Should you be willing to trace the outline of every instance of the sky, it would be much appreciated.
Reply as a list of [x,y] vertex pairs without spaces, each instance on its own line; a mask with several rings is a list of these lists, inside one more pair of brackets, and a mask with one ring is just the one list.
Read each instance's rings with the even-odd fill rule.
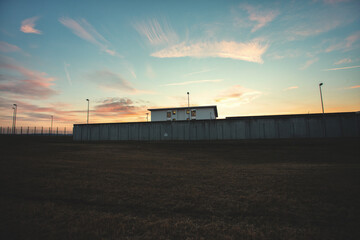
[[321,113],[319,84],[323,82],[322,89],[325,112],[343,112],[360,111],[360,0],[266,1],[107,1],[33,1],[1,0],[0,5],[0,127],[12,126],[13,104],[17,104],[17,126],[49,126],[53,115],[54,126],[64,127],[86,122],[89,98],[90,123],[113,122],[134,122],[145,121],[148,108],[178,107],[187,106],[187,92],[190,92],[190,106],[217,105],[219,117],[238,116]]

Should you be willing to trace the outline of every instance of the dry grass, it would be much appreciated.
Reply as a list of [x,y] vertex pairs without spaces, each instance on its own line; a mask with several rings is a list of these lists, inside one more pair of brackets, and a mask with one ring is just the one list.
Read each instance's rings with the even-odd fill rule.
[[234,142],[156,143],[127,142],[83,143],[72,142],[69,137],[0,136],[1,143],[0,178],[1,193],[0,198],[1,210],[0,239],[208,239],[360,239],[359,224],[360,208],[360,184],[360,139],[286,140],[238,141]]

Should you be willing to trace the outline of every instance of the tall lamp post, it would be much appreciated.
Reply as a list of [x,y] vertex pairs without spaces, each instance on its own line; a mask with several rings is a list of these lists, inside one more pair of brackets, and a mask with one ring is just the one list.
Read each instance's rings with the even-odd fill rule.
[[190,121],[190,113],[189,100],[189,92],[187,92],[188,98],[188,118]]
[[50,134],[52,134],[53,124],[53,115],[51,115],[51,123]]
[[324,113],[324,107],[323,102],[322,91],[321,87],[323,84],[324,83],[320,83],[319,86],[321,100],[322,110],[323,115]]
[[86,99],[87,103],[88,101],[87,115],[87,124],[89,124],[89,99]]
[[13,124],[12,131],[14,135],[16,132],[16,118],[17,108],[17,104],[13,104],[13,107],[12,107],[14,111],[13,112],[13,122],[12,126]]

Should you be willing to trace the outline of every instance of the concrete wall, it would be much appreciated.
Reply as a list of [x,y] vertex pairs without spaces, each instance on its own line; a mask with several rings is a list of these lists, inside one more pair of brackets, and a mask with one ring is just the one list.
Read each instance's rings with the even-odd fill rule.
[[120,140],[160,141],[163,140],[224,140],[247,139],[266,139],[289,138],[312,138],[335,137],[360,137],[360,114],[354,113],[331,113],[327,114],[315,114],[272,116],[242,117],[214,120],[178,121],[122,123],[94,124],[74,124],[73,137],[75,141]]

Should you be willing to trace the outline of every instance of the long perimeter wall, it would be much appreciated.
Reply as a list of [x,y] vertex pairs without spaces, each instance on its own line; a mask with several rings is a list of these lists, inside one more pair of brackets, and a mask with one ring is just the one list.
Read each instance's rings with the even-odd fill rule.
[[73,131],[73,140],[78,141],[131,140],[142,141],[179,140],[225,140],[248,139],[267,139],[290,138],[312,138],[335,137],[360,137],[360,113],[351,112],[349,113],[309,114],[297,115],[260,116],[248,117],[237,117],[224,119],[214,120],[177,121],[169,122],[143,122],[121,123],[87,124],[75,124]]

